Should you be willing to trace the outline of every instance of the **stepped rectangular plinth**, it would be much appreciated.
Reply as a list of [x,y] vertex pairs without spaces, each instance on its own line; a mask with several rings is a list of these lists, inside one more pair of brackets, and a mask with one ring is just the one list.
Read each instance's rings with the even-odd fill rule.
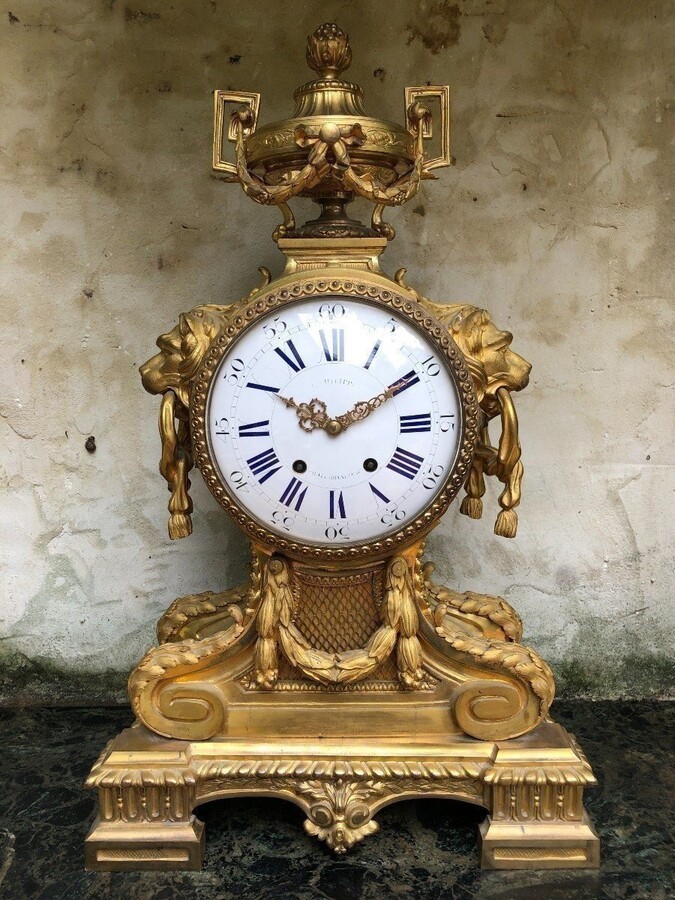
[[99,814],[86,841],[86,867],[99,870],[172,869],[198,869],[204,853],[203,826],[193,813],[196,807],[211,800],[246,795],[273,796],[292,801],[306,813],[305,829],[340,854],[379,828],[373,817],[382,807],[399,800],[421,797],[443,797],[483,806],[489,814],[480,827],[481,862],[485,868],[589,868],[599,865],[599,841],[583,809],[583,788],[596,782],[589,765],[572,736],[561,726],[549,720],[524,737],[503,741],[482,741],[460,736],[419,735],[415,740],[370,740],[366,737],[290,739],[278,734],[261,741],[234,740],[183,741],[158,737],[138,722],[111,741],[92,770],[86,785],[98,791]]

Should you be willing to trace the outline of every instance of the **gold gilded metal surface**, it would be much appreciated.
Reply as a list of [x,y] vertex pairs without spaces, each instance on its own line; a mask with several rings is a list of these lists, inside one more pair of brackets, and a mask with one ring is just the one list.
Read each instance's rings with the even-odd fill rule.
[[[150,393],[163,394],[173,390],[176,396],[176,428],[187,419],[195,378],[220,331],[228,331],[235,319],[245,328],[246,302],[255,301],[262,316],[271,303],[282,303],[303,295],[303,281],[298,277],[309,272],[327,279],[339,269],[340,280],[330,279],[338,287],[320,287],[312,279],[310,291],[353,290],[354,280],[344,278],[344,268],[362,270],[357,283],[365,289],[358,294],[370,298],[377,284],[390,295],[393,287],[398,301],[407,295],[443,326],[453,345],[461,350],[462,361],[469,373],[478,405],[477,453],[472,458],[465,486],[467,495],[462,502],[461,513],[477,519],[482,516],[486,474],[505,485],[499,500],[502,509],[494,531],[503,537],[514,537],[517,529],[516,507],[520,502],[523,467],[521,462],[517,415],[512,395],[527,387],[531,365],[511,349],[512,335],[497,328],[486,310],[466,304],[441,304],[421,296],[404,282],[405,268],[396,273],[395,284],[380,272],[378,257],[385,245],[384,239],[355,239],[284,239],[279,245],[288,258],[284,276],[276,281],[279,294],[261,294],[269,286],[268,273],[264,270],[264,283],[237,304],[200,306],[181,315],[177,327],[157,340],[160,351],[140,368],[143,384]],[[501,431],[497,449],[491,445],[488,427],[493,418],[499,420]],[[169,427],[166,439],[161,425],[163,456],[170,456],[173,439]],[[232,335],[223,333],[220,349],[224,351]],[[171,529],[171,537],[186,536]],[[367,289],[364,280],[370,276],[370,282]],[[252,536],[259,540],[261,534],[254,532]],[[289,288],[292,275],[297,277]]]
[[266,689],[273,688],[278,678],[278,649],[282,649],[290,665],[314,681],[326,684],[342,685],[361,681],[379,668],[396,651],[398,679],[405,688],[418,689],[424,682],[421,648],[417,634],[419,623],[408,565],[403,558],[395,557],[386,566],[384,594],[380,603],[381,623],[372,633],[365,647],[353,647],[341,652],[331,652],[312,646],[294,622],[295,602],[291,588],[291,564],[281,558],[272,558],[267,567],[267,577],[257,624],[258,631],[253,676],[255,683]]
[[[450,104],[450,90],[448,85],[440,86],[405,87],[405,111],[409,110],[413,104],[422,100],[437,100],[440,105],[441,122],[440,127],[441,146],[439,156],[432,158],[426,158],[423,169],[428,173],[431,169],[446,167],[452,164],[452,158],[450,152],[450,125],[451,121]],[[428,116],[423,123],[422,137],[426,140],[433,138],[432,120]]]
[[[424,540],[463,485],[466,489],[460,512],[479,519],[488,475],[502,484],[495,533],[515,537],[523,469],[514,394],[527,387],[531,365],[511,349],[512,335],[497,328],[488,311],[466,304],[432,302],[404,282],[405,268],[391,279],[380,270],[379,258],[394,230],[381,220],[384,207],[408,200],[433,168],[450,164],[448,87],[406,88],[404,127],[364,115],[362,89],[340,78],[352,59],[348,38],[336,25],[323,25],[308,39],[307,60],[319,77],[296,90],[293,118],[258,129],[259,94],[215,92],[214,168],[259,202],[279,205],[285,219],[275,234],[287,264],[278,279],[261,267],[262,283],[232,305],[201,305],[180,316],[177,326],[157,340],[159,352],[140,368],[143,386],[160,396],[161,473],[169,488],[169,536],[182,539],[192,531],[188,473],[196,464],[215,497],[252,541],[250,571],[241,586],[178,597],[157,624],[157,641],[129,676],[129,697],[137,721],[107,746],[92,770],[86,786],[97,791],[99,814],[86,841],[86,866],[96,869],[197,869],[204,855],[204,830],[195,810],[209,800],[252,795],[275,796],[296,804],[306,814],[305,831],[341,854],[377,830],[376,812],[395,801],[426,796],[457,799],[486,808],[488,815],[480,827],[481,864],[487,868],[587,868],[599,865],[599,840],[583,809],[583,791],[596,780],[574,738],[547,716],[556,690],[551,670],[535,651],[522,643],[522,622],[503,598],[453,590],[432,581],[433,564],[424,561]],[[440,493],[413,523],[370,543],[341,548],[312,545],[276,535],[246,514],[221,481],[211,455],[205,419],[210,389],[223,356],[246,329],[285,304],[338,293],[395,310],[432,341],[452,372],[460,401],[459,448]],[[392,387],[330,419],[322,396],[304,404],[284,397],[305,430],[320,428],[335,436],[391,399]],[[320,218],[297,228],[287,200],[309,195],[323,206]],[[343,207],[356,194],[375,203],[370,229],[347,217]],[[431,114],[422,101],[440,104],[440,155],[427,157],[424,142],[433,138]],[[226,139],[235,142],[235,162],[223,158]],[[494,447],[488,431],[494,419],[502,430]],[[227,103],[241,107],[228,120]]]
[[[457,730],[481,739],[504,739],[528,732],[544,719],[553,698],[554,682],[549,669],[533,650],[519,644],[520,621],[504,600],[474,594],[458,595],[430,582],[430,567],[421,565],[422,544],[418,543],[400,555],[357,568],[342,565],[328,577],[332,594],[354,600],[339,604],[340,614],[328,616],[322,627],[307,626],[307,608],[325,571],[263,550],[255,551],[250,583],[220,595],[193,595],[177,600],[157,627],[165,642],[149,651],[130,677],[129,690],[134,712],[149,728],[168,737],[205,739],[232,734],[235,712],[252,728],[259,715],[262,734],[272,713],[266,701],[250,693],[276,690],[283,662],[287,689],[289,680],[299,686],[319,683],[334,691],[362,682],[379,670],[379,681],[398,693],[397,714],[415,717],[424,713],[434,733]],[[364,605],[371,595],[377,609],[364,646],[330,644],[350,630],[351,617],[359,618],[354,604]],[[372,733],[388,715],[379,698],[372,697],[358,713]],[[320,733],[333,733],[344,728],[317,699],[314,708]],[[303,710],[297,721],[286,720],[285,729],[307,728],[314,713]],[[381,668],[390,657],[393,662],[385,679]],[[414,696],[419,689],[427,692],[423,698]]]
[[248,133],[252,133],[256,125],[261,94],[248,92],[236,92],[215,90],[214,95],[214,127],[212,167],[214,171],[231,177],[226,180],[237,181],[237,170],[234,164],[224,159],[223,154],[223,144],[225,136],[229,140],[235,140],[237,135],[234,123],[231,119],[228,124],[227,135],[225,135],[226,117],[225,110],[226,104],[246,105],[250,112],[252,119]]
[[[170,818],[151,832],[123,820],[101,818],[88,841],[88,864],[96,868],[197,867],[204,836],[192,810],[203,799],[246,793],[281,795],[307,811],[306,831],[341,853],[377,829],[372,816],[384,805],[406,797],[430,795],[453,797],[484,805],[491,813],[481,828],[482,864],[491,868],[586,867],[598,864],[598,840],[583,812],[583,788],[594,781],[588,764],[563,730],[546,719],[555,685],[549,668],[534,651],[520,644],[522,627],[516,612],[501,598],[452,591],[431,581],[432,564],[423,564],[421,539],[428,523],[417,523],[417,531],[401,542],[401,549],[377,547],[360,559],[295,554],[267,536],[254,535],[251,578],[239,588],[178,598],[158,624],[159,646],[151,650],[131,675],[129,688],[141,741],[133,755],[109,753],[90,780],[101,792],[100,809],[108,810],[107,787],[119,774],[116,759],[149,775],[155,741],[209,763],[209,768],[187,765],[180,824]],[[218,339],[228,340],[264,309],[322,289],[354,292],[386,303],[395,295],[433,329],[438,321],[460,352],[480,442],[467,470],[472,473],[480,453],[501,454],[501,477],[519,464],[519,445],[511,395],[527,385],[530,365],[511,350],[511,334],[497,330],[487,312],[465,305],[434,304],[404,284],[401,271],[393,282],[378,270],[383,239],[282,240],[288,266],[280,279],[262,284],[236,305],[200,307],[180,317],[178,328],[159,339],[160,352],[141,369],[146,388],[169,397],[166,419],[204,415],[195,386]],[[486,430],[491,417],[500,419],[503,431],[498,448],[489,448]],[[489,747],[490,764],[467,765],[467,748]],[[289,746],[308,747],[321,736],[321,753],[289,757]],[[176,443],[168,426],[161,457],[170,459]],[[346,729],[364,752],[345,756]],[[142,808],[146,788],[138,787],[134,803]],[[510,766],[495,767],[496,747]],[[483,474],[497,474],[495,464],[483,467]]]
[[[213,169],[231,181],[238,181],[249,198],[261,204],[280,206],[285,222],[275,230],[274,239],[294,234],[296,224],[287,202],[297,196],[311,196],[324,206],[337,197],[344,203],[358,196],[375,204],[370,231],[392,240],[395,230],[381,219],[384,207],[401,205],[415,196],[423,178],[433,178],[432,169],[450,165],[450,98],[448,86],[408,87],[405,91],[405,123],[401,125],[367,115],[363,106],[363,90],[357,85],[339,78],[351,63],[352,54],[348,36],[332,23],[322,25],[308,39],[306,60],[319,77],[297,89],[294,96],[296,107],[291,118],[258,128],[260,95],[223,91],[214,93]],[[322,217],[309,232],[326,237],[350,236],[355,226],[343,217],[336,221]],[[424,144],[433,138],[432,113],[426,101],[439,104],[440,154],[430,158]],[[234,163],[224,159],[223,151],[226,140],[234,142]],[[226,104],[236,105],[228,123],[225,113]]]
[[[446,326],[465,358],[472,375],[482,417],[477,447],[466,484],[467,495],[462,502],[460,511],[471,518],[480,519],[483,511],[482,498],[485,492],[485,475],[494,476],[505,486],[498,500],[501,507],[494,530],[498,536],[512,538],[516,536],[518,520],[515,508],[520,503],[523,472],[517,415],[512,394],[526,388],[532,365],[511,349],[512,333],[497,329],[488,311],[467,305],[455,304],[439,304],[421,296],[403,282],[406,270],[402,267],[395,275],[396,283],[410,292],[420,304]],[[501,431],[497,449],[492,446],[489,433],[489,422],[499,416]]]
[[598,837],[585,814],[582,801],[585,788],[595,784],[594,776],[573,737],[557,724],[546,721],[527,737],[510,741],[477,741],[459,736],[431,739],[427,735],[409,736],[404,743],[392,728],[387,739],[316,740],[269,734],[265,743],[252,740],[177,741],[160,739],[139,723],[124,731],[104,749],[86,784],[99,793],[99,814],[85,843],[88,869],[198,869],[203,859],[203,827],[193,810],[209,800],[251,795],[279,797],[295,804],[305,813],[305,830],[340,855],[377,830],[376,812],[393,802],[418,797],[435,797],[459,800],[486,808],[488,815],[480,827],[481,861],[485,868],[587,868],[599,865]]

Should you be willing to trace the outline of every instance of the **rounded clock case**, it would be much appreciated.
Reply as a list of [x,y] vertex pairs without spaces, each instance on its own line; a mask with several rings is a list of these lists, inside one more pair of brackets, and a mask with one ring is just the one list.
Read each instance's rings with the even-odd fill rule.
[[[462,355],[445,327],[418,303],[373,279],[328,276],[294,279],[249,301],[241,311],[235,310],[208,351],[195,380],[190,404],[192,441],[196,463],[214,496],[248,535],[275,552],[327,564],[381,557],[424,536],[441,516],[466,480],[478,433],[478,407],[472,382]],[[310,449],[322,429],[304,421],[315,432],[310,439],[293,413],[304,413],[298,407],[277,426],[277,431],[292,430],[296,440],[274,432],[274,415],[289,397],[278,400],[281,389],[289,395],[298,379],[289,378],[288,387],[255,383],[236,352],[240,335],[263,328],[265,322],[279,320],[283,312],[303,302],[307,309],[323,309],[325,302],[343,308],[339,298],[386,311],[370,340],[375,348],[387,340],[394,353],[401,345],[402,333],[387,334],[384,324],[399,320],[420,333],[422,352],[417,360],[406,359],[389,388],[370,373],[382,371],[364,350],[344,350],[344,328],[341,332],[341,346],[333,358],[329,325],[316,324],[311,331],[327,344],[307,347],[320,364],[301,369],[308,400],[318,393],[330,399],[329,408],[339,403],[325,383],[347,373],[356,379],[369,361],[370,392],[382,399],[375,410],[366,409],[367,431],[379,458],[380,476],[357,475],[350,495],[351,482],[335,472],[340,466],[348,424],[326,418],[325,429],[334,424],[340,431],[324,439],[323,478],[316,473],[313,482],[294,476],[291,461],[301,440]],[[215,420],[221,416],[214,408],[208,415],[210,393],[229,377],[244,396],[239,407],[222,407],[230,415],[232,432],[245,428],[238,445],[252,444],[231,459],[236,481],[227,478],[213,456],[220,448]],[[314,541],[311,535],[302,540],[294,533],[300,515],[284,528],[275,527],[275,519],[289,507],[278,501],[272,489],[284,487],[289,477],[299,485],[310,484],[313,494],[320,494],[325,508],[323,525],[318,510]],[[387,442],[378,426],[384,417],[378,406],[388,403],[387,411],[428,408],[429,433],[437,442],[431,450],[422,430],[408,431],[401,411],[396,432]],[[295,343],[288,367],[288,345],[274,336],[269,340],[262,335],[260,346],[269,357],[277,349],[286,362],[274,357],[273,380],[280,382],[286,368],[295,369],[304,364]],[[360,505],[376,524],[374,539],[359,539],[347,529],[359,515],[355,510],[360,488],[369,495]],[[444,407],[439,407],[435,394],[426,393],[445,379],[454,387],[455,404],[446,401],[453,428],[442,433]],[[238,409],[250,409],[253,401],[259,402],[247,418],[273,417],[249,437],[251,427],[234,421]],[[399,509],[414,502],[410,495],[414,486],[423,495],[418,515],[395,520]],[[255,518],[245,503],[255,491],[262,492],[269,509]],[[361,385],[350,384],[341,391],[344,403],[360,406]],[[365,427],[357,420],[348,423],[350,438]],[[232,434],[219,436],[231,443],[238,439]],[[382,517],[390,520],[392,527],[380,526]],[[371,458],[365,443],[361,456]],[[382,471],[393,474],[383,482]],[[222,364],[233,358],[225,373]],[[360,369],[348,363],[358,360]]]

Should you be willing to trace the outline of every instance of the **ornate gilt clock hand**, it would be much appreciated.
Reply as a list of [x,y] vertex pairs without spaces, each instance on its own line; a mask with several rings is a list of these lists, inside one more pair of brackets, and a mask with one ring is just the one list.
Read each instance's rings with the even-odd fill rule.
[[330,433],[338,434],[355,422],[363,420],[372,412],[393,396],[399,390],[407,384],[409,379],[401,379],[383,392],[366,401],[358,401],[351,410],[337,417],[334,421],[340,426],[339,430]]
[[305,431],[310,432],[317,428],[322,428],[330,431],[329,426],[332,420],[328,417],[326,410],[326,403],[314,397],[309,403],[296,403],[293,398],[289,398],[277,393],[276,396],[287,406],[295,409],[298,417],[300,427]]
[[298,409],[299,405],[295,402],[293,398],[288,398],[284,396],[277,392],[275,395],[277,399],[281,400],[287,407]]
[[276,397],[288,407],[296,410],[300,427],[307,432],[320,428],[326,431],[332,436],[337,436],[353,423],[364,419],[406,385],[410,379],[402,378],[381,393],[366,401],[358,401],[351,410],[335,418],[328,417],[326,403],[318,398],[314,398],[307,403],[298,403],[293,399],[277,393]]

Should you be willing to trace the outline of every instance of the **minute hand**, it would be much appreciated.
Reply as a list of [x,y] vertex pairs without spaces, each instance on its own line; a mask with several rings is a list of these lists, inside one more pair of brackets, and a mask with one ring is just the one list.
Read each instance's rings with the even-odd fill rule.
[[385,391],[366,401],[358,401],[351,410],[335,418],[340,425],[342,431],[355,422],[363,420],[372,412],[393,396],[408,383],[408,379],[402,378],[389,387]]

